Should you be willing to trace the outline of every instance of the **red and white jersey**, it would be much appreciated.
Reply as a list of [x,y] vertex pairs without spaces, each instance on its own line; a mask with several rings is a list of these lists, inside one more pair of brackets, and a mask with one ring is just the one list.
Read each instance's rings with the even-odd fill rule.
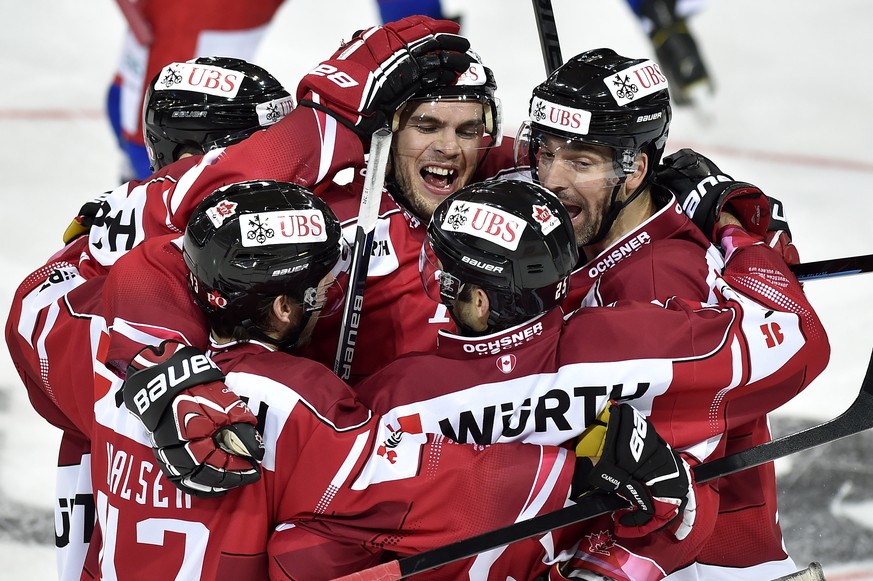
[[[181,573],[184,578],[229,579],[265,577],[268,569],[275,578],[329,579],[376,563],[382,549],[407,556],[564,506],[575,463],[574,455],[561,448],[521,445],[485,447],[457,445],[441,436],[427,436],[411,422],[388,424],[368,411],[341,380],[319,363],[272,351],[258,342],[214,349],[213,358],[226,374],[226,384],[246,400],[260,421],[267,449],[261,481],[216,499],[196,499],[180,493],[161,475],[142,424],[118,400],[121,379],[104,362],[127,359],[145,344],[172,337],[197,345],[206,335],[202,317],[187,292],[178,236],[151,238],[119,260],[104,279],[94,279],[81,286],[103,295],[98,302],[101,316],[91,316],[98,326],[95,369],[92,475],[103,546],[98,578],[171,578]],[[539,561],[540,544],[523,542],[500,560],[508,570]],[[481,498],[482,480],[497,482],[491,498]]]
[[674,296],[689,300],[711,303],[718,302],[713,290],[716,277],[724,268],[724,260],[721,254],[683,212],[672,193],[665,204],[653,215],[572,273],[570,281],[570,291],[563,305],[567,311],[583,306],[600,306],[619,300],[662,301]]
[[[650,218],[575,271],[572,276],[570,293],[564,304],[567,308],[604,305],[620,300],[662,300],[670,296],[713,302],[714,273],[722,271],[722,256],[684,214],[671,194],[666,204]],[[729,576],[737,576],[743,568],[747,579],[772,578],[792,573],[797,568],[785,552],[777,516],[777,500],[774,466],[768,464],[720,479],[720,513],[712,541],[701,551],[700,561],[716,567],[722,565],[729,568]],[[747,423],[730,428],[725,436],[725,454],[735,453],[771,440],[766,411],[773,409],[765,406]],[[707,568],[703,576],[712,575],[712,568]]]
[[[355,341],[356,348],[348,382],[353,385],[405,353],[433,350],[436,346],[438,331],[455,329],[445,306],[430,299],[425,293],[420,277],[419,259],[427,225],[407,210],[391,191],[385,191],[382,196],[369,263],[363,303]],[[365,170],[360,169],[349,187],[332,187],[320,193],[342,223],[344,236],[349,243],[354,242]],[[321,318],[313,336],[312,344],[300,353],[305,356],[321,362],[332,368],[336,358],[340,316]],[[473,181],[479,181],[511,163],[512,143],[505,140],[503,145],[486,151]]]
[[[580,309],[563,319],[560,309],[503,332],[481,337],[462,337],[441,331],[437,352],[403,357],[355,387],[361,399],[390,422],[403,418],[416,417],[426,431],[436,431],[459,441],[485,443],[521,440],[544,444],[559,444],[580,435],[610,398],[628,402],[647,415],[667,442],[700,461],[719,456],[724,453],[723,433],[729,428],[749,421],[789,400],[825,368],[829,352],[826,335],[800,287],[779,256],[762,243],[735,251],[723,277],[715,277],[716,290],[724,300],[718,306],[673,299],[662,305],[620,301],[610,308]],[[651,571],[599,569],[617,578],[657,579],[694,558],[683,550],[663,550],[663,535],[653,535],[640,543],[623,543],[611,556],[621,562],[621,550],[645,556]],[[709,510],[709,521],[696,523],[694,547],[699,548],[713,526],[714,506],[699,506],[699,518]],[[609,562],[599,553],[610,536],[606,531],[590,556],[592,563]]]
[[104,267],[110,267],[118,258],[148,237],[172,233],[181,234],[196,206],[217,189],[228,184],[255,179],[269,179],[297,183],[318,192],[317,184],[331,185],[329,180],[341,169],[362,164],[363,152],[358,137],[327,114],[301,106],[291,112],[275,124],[234,145],[210,151],[203,155],[185,158],[167,166],[142,182],[129,182],[118,187],[103,198],[101,208],[89,233],[88,256]]
[[[406,556],[564,506],[576,459],[563,448],[522,445],[484,447],[456,445],[439,436],[427,436],[411,422],[388,424],[364,407],[346,385],[322,365],[253,343],[213,346],[212,358],[225,372],[227,385],[247,401],[260,421],[266,447],[262,478],[255,484],[237,489],[218,499],[194,499],[177,491],[158,469],[145,429],[118,401],[121,378],[100,374],[96,386],[92,473],[103,540],[100,578],[148,579],[181,577],[211,579],[265,578],[268,568],[276,578],[327,579],[375,564],[383,549]],[[172,236],[148,240],[116,263],[103,285],[106,332],[111,336],[123,328],[118,342],[101,337],[103,359],[113,359],[112,352],[122,353],[130,342],[156,332],[142,326],[140,318],[165,319],[159,327],[190,339],[185,310],[198,307],[170,296],[163,304],[158,298],[172,292],[166,284],[175,280],[186,293],[184,280],[175,270],[185,266]],[[541,547],[530,542],[517,559],[534,563]],[[480,487],[483,480],[496,483],[490,498],[482,499]],[[325,559],[326,551],[337,551],[338,558]]]

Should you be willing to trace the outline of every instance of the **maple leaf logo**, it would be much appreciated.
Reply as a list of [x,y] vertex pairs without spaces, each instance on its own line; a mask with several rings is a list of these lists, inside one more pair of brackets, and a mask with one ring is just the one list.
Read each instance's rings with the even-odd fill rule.
[[609,532],[605,530],[599,532],[585,535],[589,542],[589,552],[606,556],[611,555],[610,550],[615,544]]

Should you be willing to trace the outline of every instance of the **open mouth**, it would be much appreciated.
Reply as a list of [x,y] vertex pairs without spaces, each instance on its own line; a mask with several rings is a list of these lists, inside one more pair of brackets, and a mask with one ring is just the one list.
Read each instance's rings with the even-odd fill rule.
[[570,216],[571,220],[579,216],[582,210],[580,206],[569,204],[563,201],[562,204],[568,212]]
[[434,191],[447,193],[451,191],[457,176],[457,171],[454,169],[435,166],[428,166],[421,169],[420,174],[424,182]]

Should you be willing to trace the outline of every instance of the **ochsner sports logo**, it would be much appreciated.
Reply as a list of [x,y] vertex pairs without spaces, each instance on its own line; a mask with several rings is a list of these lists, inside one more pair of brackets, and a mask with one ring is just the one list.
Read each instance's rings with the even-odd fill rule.
[[156,90],[186,90],[232,98],[236,96],[245,76],[242,72],[207,65],[188,62],[186,63],[173,63],[163,68],[154,88]]
[[327,240],[324,217],[319,210],[298,210],[296,211],[280,211],[253,213],[240,216],[239,222],[241,234],[241,242],[244,247],[249,247],[296,243],[322,242]]
[[618,72],[603,80],[618,105],[622,106],[658,91],[667,89],[668,83],[658,64],[649,60],[643,62]]
[[556,129],[582,135],[588,134],[592,113],[586,110],[573,108],[557,104],[534,96],[531,102],[530,117],[533,122]]
[[441,226],[443,230],[466,233],[487,240],[510,250],[516,250],[523,232],[527,224],[524,220],[494,207],[472,202],[453,201]]

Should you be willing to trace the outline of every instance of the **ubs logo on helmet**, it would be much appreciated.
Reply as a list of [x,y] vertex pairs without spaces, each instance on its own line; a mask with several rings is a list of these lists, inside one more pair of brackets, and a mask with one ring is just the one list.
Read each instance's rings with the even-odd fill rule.
[[524,230],[527,226],[526,222],[514,215],[494,207],[472,202],[465,202],[453,201],[441,226],[443,230],[466,233],[493,243],[511,250],[516,250]]
[[590,111],[563,106],[537,97],[533,97],[530,109],[530,116],[533,122],[556,129],[583,135],[588,134],[592,115]]
[[191,63],[172,63],[164,68],[155,86],[155,90],[167,90],[171,89],[192,91],[230,98],[236,97],[245,75],[237,71],[208,65]]
[[668,82],[657,63],[648,60],[617,72],[613,75],[604,79],[604,83],[618,105],[623,106],[654,93],[668,88]]

